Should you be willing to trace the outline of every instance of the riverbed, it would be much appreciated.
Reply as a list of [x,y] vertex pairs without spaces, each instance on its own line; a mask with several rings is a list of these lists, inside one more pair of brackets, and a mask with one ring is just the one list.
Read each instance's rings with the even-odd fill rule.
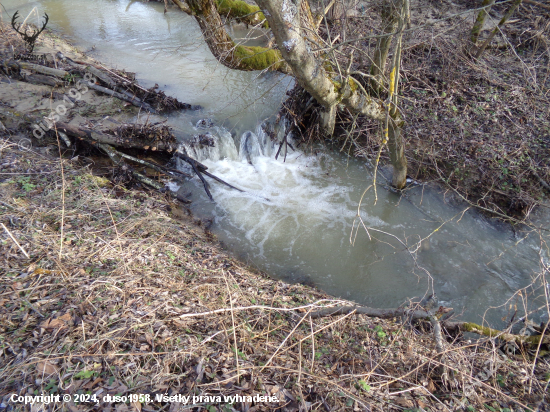
[[[211,134],[217,147],[197,150],[187,146],[188,151],[209,167],[210,171],[245,192],[239,192],[212,182],[213,203],[206,197],[198,180],[180,190],[191,193],[193,213],[204,219],[212,219],[211,229],[228,248],[249,264],[285,280],[313,285],[331,294],[375,307],[395,307],[410,299],[435,291],[442,305],[453,307],[461,318],[479,322],[483,316],[494,324],[500,324],[502,317],[511,313],[508,306],[486,312],[488,308],[503,305],[515,291],[528,285],[547,258],[541,250],[541,235],[495,223],[458,201],[451,192],[437,187],[413,182],[403,196],[389,189],[383,176],[379,174],[376,195],[373,188],[364,193],[373,181],[372,165],[367,159],[352,159],[332,148],[320,146],[285,148],[275,157],[287,128],[283,119],[275,126],[277,141],[272,141],[264,131],[277,121],[277,112],[294,82],[290,77],[276,73],[240,72],[227,69],[214,59],[201,37],[200,29],[192,18],[174,9],[163,15],[163,4],[123,0],[74,1],[48,0],[37,2],[8,0],[3,2],[10,14],[17,10],[26,17],[35,6],[39,15],[46,11],[50,17],[50,27],[69,36],[73,44],[107,65],[135,72],[138,81],[148,87],[158,84],[162,90],[184,102],[203,107],[201,111],[184,111],[169,116],[170,125],[185,134]],[[252,33],[236,28],[232,35],[249,44],[264,44],[267,40],[261,32]],[[199,119],[213,119],[212,127],[196,127]]]

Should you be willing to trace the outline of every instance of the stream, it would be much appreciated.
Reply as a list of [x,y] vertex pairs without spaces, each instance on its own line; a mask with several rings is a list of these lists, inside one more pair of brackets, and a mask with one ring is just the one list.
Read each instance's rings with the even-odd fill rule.
[[[73,44],[107,65],[136,73],[136,79],[147,88],[157,83],[162,90],[184,102],[203,107],[201,111],[184,111],[169,115],[169,125],[187,134],[211,134],[217,146],[200,149],[187,146],[188,153],[209,167],[210,172],[246,191],[241,193],[211,181],[214,202],[209,201],[198,179],[181,189],[192,194],[192,212],[204,219],[212,218],[212,230],[229,250],[249,264],[283,280],[311,284],[331,294],[374,307],[395,307],[414,297],[422,297],[426,292],[435,291],[442,305],[454,308],[459,318],[481,323],[483,317],[495,326],[502,326],[502,316],[512,316],[508,306],[487,310],[504,304],[515,291],[529,284],[548,257],[541,250],[540,234],[515,231],[505,225],[496,223],[453,201],[450,192],[426,185],[415,185],[402,197],[379,184],[376,201],[372,189],[360,200],[365,190],[372,182],[372,166],[364,159],[348,158],[336,150],[320,146],[285,150],[275,159],[279,144],[271,141],[263,129],[274,122],[278,110],[294,80],[279,73],[240,72],[227,69],[215,60],[204,42],[194,19],[174,9],[163,15],[163,4],[123,0],[46,0],[35,2],[20,0],[2,0],[10,15],[18,9],[24,18],[36,5],[41,14],[46,11],[50,17],[49,27],[66,34]],[[236,39],[248,37],[247,44],[262,45],[267,40],[261,32],[253,33],[234,28],[231,33]],[[276,132],[280,142],[287,130],[284,119],[277,124]],[[213,119],[213,126],[204,128],[194,126],[203,118]],[[540,215],[538,224],[548,227],[548,217]],[[378,174],[378,182],[385,183],[384,178]]]

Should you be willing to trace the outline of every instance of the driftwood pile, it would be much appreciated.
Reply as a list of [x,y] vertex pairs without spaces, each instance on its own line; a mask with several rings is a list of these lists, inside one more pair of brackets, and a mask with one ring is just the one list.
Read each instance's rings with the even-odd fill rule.
[[124,124],[111,132],[116,136],[119,136],[124,141],[128,141],[128,142],[137,140],[145,143],[149,142],[151,145],[142,147],[146,150],[150,148],[154,151],[160,142],[167,146],[168,146],[176,141],[170,127],[161,122],[150,124],[149,123],[143,124]]
[[[184,172],[147,160],[140,159],[117,150],[113,146],[128,148],[135,148],[154,151],[164,151],[170,153],[188,163],[202,182],[208,197],[213,200],[208,184],[203,176],[205,175],[231,188],[242,192],[242,190],[233,186],[216,176],[208,172],[206,166],[178,150],[178,144],[169,127],[163,124],[145,125],[123,125],[109,133],[103,133],[70,125],[66,123],[57,123],[56,132],[62,133],[90,144],[106,153],[115,165],[122,167],[131,174],[139,181],[163,192],[167,190],[164,185],[138,172],[124,161],[129,161],[152,169],[158,172],[169,176],[173,179],[183,183],[183,178],[191,178],[192,176]],[[191,202],[184,198],[177,192],[171,192],[174,197],[185,203]]]
[[[48,55],[39,56],[39,63],[26,61],[25,59],[32,59],[36,61],[37,56],[31,55],[19,55],[17,60],[12,56],[0,55],[0,71],[13,78],[24,81],[48,85],[53,87],[68,85],[78,76],[93,75],[94,82],[87,82],[87,86],[95,91],[115,97],[128,102],[135,106],[152,113],[158,113],[176,110],[195,110],[199,107],[180,102],[176,98],[168,96],[162,91],[158,90],[158,85],[148,89],[141,87],[135,80],[135,74],[123,71],[111,70],[99,65],[71,59],[58,52],[55,57]],[[33,72],[33,74],[25,74],[24,70]]]
[[[36,56],[20,55],[16,60],[12,56],[0,55],[0,72],[18,80],[47,85],[53,87],[68,87],[84,79],[86,86],[100,93],[106,94],[128,102],[142,110],[152,113],[158,113],[176,110],[195,110],[200,107],[183,103],[159,90],[157,85],[149,89],[142,88],[136,81],[133,73],[108,69],[102,66],[68,58],[60,53],[55,56],[43,55],[38,64],[26,61],[25,57],[36,59]],[[135,179],[158,190],[165,191],[164,185],[134,170],[126,161],[150,168],[181,182],[185,178],[192,178],[190,174],[161,165],[149,160],[146,161],[119,151],[114,147],[158,151],[173,154],[190,164],[193,170],[200,179],[209,198],[213,200],[208,184],[203,176],[207,176],[236,190],[241,190],[206,171],[207,167],[193,159],[185,153],[179,152],[179,144],[170,127],[161,122],[150,124],[124,124],[117,128],[104,132],[80,126],[75,126],[68,123],[57,122],[52,129],[69,147],[71,137],[88,143],[106,153],[116,166],[121,167],[128,175],[132,175]],[[185,203],[190,202],[174,191],[174,197]],[[66,95],[53,91],[52,95],[61,98]]]

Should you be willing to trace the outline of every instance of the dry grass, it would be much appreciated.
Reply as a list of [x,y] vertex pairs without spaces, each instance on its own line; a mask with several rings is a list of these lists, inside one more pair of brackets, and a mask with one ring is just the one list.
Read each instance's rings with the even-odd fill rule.
[[[196,396],[275,395],[277,403],[197,402],[193,410],[223,411],[284,410],[356,410],[377,411],[400,410],[523,410],[518,405],[540,406],[550,378],[548,361],[540,357],[536,365],[527,350],[506,357],[496,342],[489,340],[472,344],[459,338],[446,345],[446,353],[439,359],[430,331],[402,324],[399,319],[385,321],[352,315],[312,320],[306,315],[315,308],[344,303],[306,286],[286,284],[251,271],[220,249],[212,238],[176,205],[168,203],[160,194],[113,185],[105,179],[93,175],[76,160],[51,158],[32,151],[23,151],[5,138],[0,143],[0,220],[19,243],[18,247],[4,230],[0,235],[0,403],[8,410],[26,410],[8,400],[11,394],[96,394],[101,398],[106,395],[150,394],[152,401],[147,403],[65,404],[70,411],[99,410],[178,410],[179,404],[154,401],[156,394]],[[61,403],[49,410],[61,410]]]

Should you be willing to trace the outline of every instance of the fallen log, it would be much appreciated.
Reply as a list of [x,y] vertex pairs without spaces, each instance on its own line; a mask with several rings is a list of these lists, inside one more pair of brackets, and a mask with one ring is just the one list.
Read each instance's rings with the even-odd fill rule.
[[[70,72],[63,70],[51,68],[32,63],[24,62],[20,62],[12,60],[0,60],[0,65],[10,70],[16,71],[19,73],[21,69],[27,69],[39,73],[63,79],[69,78]],[[127,92],[120,92],[88,82],[88,87],[94,90],[117,98],[128,102],[135,106],[156,114],[157,112],[152,106]],[[117,88],[117,84],[110,77],[99,70],[91,66],[83,66],[70,61],[69,63],[79,70],[89,71],[98,78],[103,81],[111,87]],[[43,78],[32,77],[29,79],[49,85],[54,85],[54,80],[49,81]]]
[[18,72],[22,69],[24,69],[51,76],[57,77],[62,79],[69,75],[69,72],[63,70],[51,68],[44,66],[32,63],[21,61],[16,61],[12,59],[4,59],[0,61],[0,65],[11,70],[14,70]]
[[438,354],[442,352],[442,338],[441,331],[437,329],[439,324],[448,331],[461,332],[468,332],[492,338],[497,338],[504,341],[535,346],[542,344],[550,344],[550,335],[539,335],[527,336],[517,335],[469,322],[453,322],[445,320],[441,321],[437,319],[439,314],[447,313],[452,309],[441,307],[436,311],[420,309],[412,310],[405,308],[397,308],[383,309],[360,306],[340,306],[336,307],[332,307],[313,312],[309,315],[312,319],[323,317],[345,315],[353,312],[360,315],[388,319],[401,317],[405,317],[410,320],[418,320],[430,322],[434,327],[434,331]]
[[[88,72],[94,75],[98,79],[99,79],[115,92],[121,93],[131,100],[126,100],[139,107],[147,105],[147,103],[145,103],[134,94],[130,93],[123,88],[123,86],[127,86],[131,84],[130,80],[124,79],[119,83],[101,70],[91,65],[84,65],[76,62],[64,56],[64,60],[69,64],[76,69],[82,74]],[[149,92],[147,90],[143,89],[145,92]],[[98,90],[102,92],[104,91]]]
[[33,71],[39,73],[56,77],[61,78],[65,78],[69,76],[69,72],[63,70],[51,68],[36,64],[32,63],[24,62],[15,62],[19,67],[25,69]]
[[29,74],[24,77],[24,80],[30,83],[41,84],[47,85],[48,86],[55,87],[62,86],[64,82],[53,77],[39,74]]
[[106,84],[113,89],[116,89],[118,86],[117,82],[112,79],[111,77],[104,73],[100,70],[90,65],[89,65],[84,68],[84,70],[88,71]]
[[174,152],[178,146],[177,142],[169,142],[157,141],[149,142],[141,140],[131,140],[112,135],[110,135],[88,129],[84,129],[65,123],[57,123],[57,129],[61,130],[71,136],[78,138],[82,140],[93,141],[126,148],[137,148],[145,150]]

